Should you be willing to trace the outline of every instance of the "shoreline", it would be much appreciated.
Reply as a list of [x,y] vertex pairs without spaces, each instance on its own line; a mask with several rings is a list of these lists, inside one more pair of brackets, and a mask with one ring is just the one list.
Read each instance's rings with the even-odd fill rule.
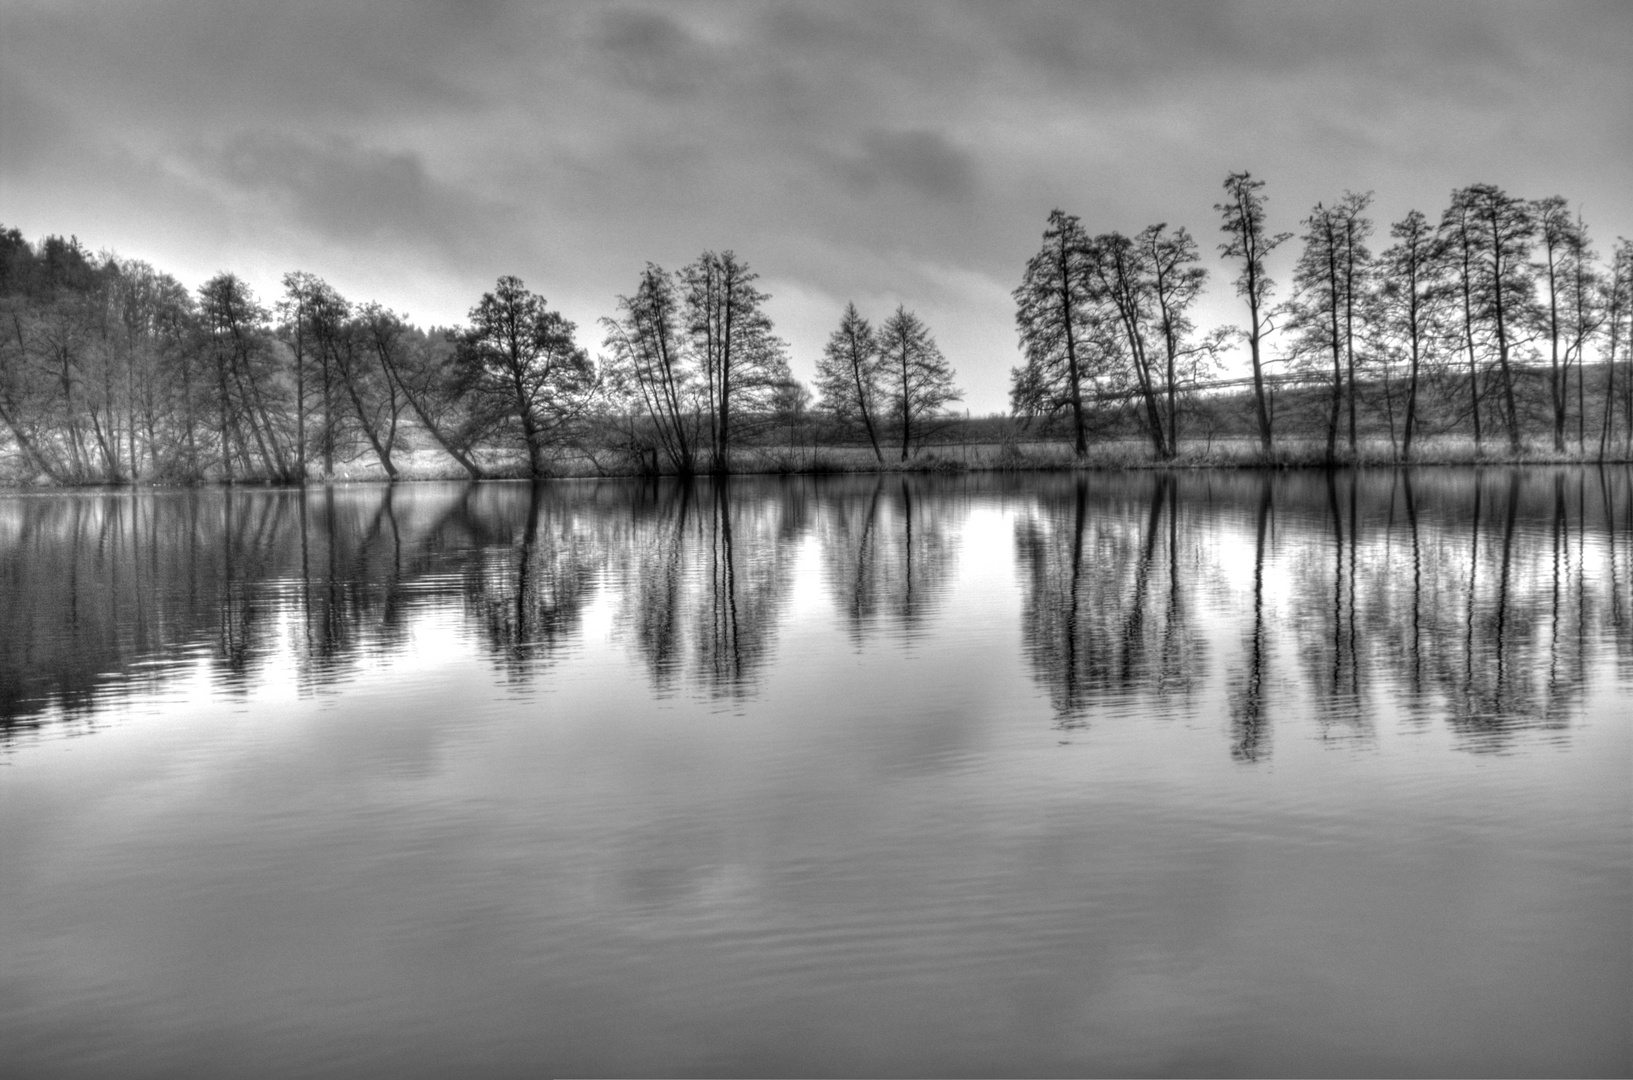
[[310,476],[302,483],[276,479],[206,479],[192,483],[166,480],[91,481],[81,484],[35,483],[27,480],[0,479],[0,494],[146,490],[315,488],[367,484],[460,483],[484,484],[595,480],[700,480],[727,477],[1012,474],[1144,472],[1348,471],[1459,468],[1612,468],[1633,465],[1633,457],[1623,452],[1599,456],[1527,448],[1518,453],[1474,452],[1473,447],[1424,454],[1409,461],[1396,460],[1388,453],[1341,454],[1337,460],[1327,460],[1324,446],[1278,445],[1266,456],[1258,447],[1188,448],[1166,462],[1142,457],[1125,445],[1109,444],[1079,460],[1069,453],[1004,448],[936,446],[905,462],[874,463],[864,447],[834,446],[771,451],[750,447],[730,471],[698,470],[688,475],[675,471],[588,467],[588,459],[578,459],[542,477],[529,477],[519,463],[495,462],[489,475],[473,478],[456,466],[426,463],[402,469],[394,480],[377,467],[344,470],[328,477]]

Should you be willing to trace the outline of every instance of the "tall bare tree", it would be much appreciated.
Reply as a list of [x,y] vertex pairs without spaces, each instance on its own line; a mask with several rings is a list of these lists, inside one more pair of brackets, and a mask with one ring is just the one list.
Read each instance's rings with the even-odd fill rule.
[[1472,200],[1460,197],[1461,192],[1454,192],[1451,204],[1443,214],[1439,227],[1439,247],[1452,280],[1450,286],[1458,301],[1460,344],[1467,357],[1470,413],[1476,453],[1483,448],[1481,372],[1477,351],[1477,343],[1480,324],[1477,309],[1479,252],[1480,248],[1475,210]]
[[1371,254],[1364,242],[1373,232],[1373,222],[1364,214],[1372,199],[1372,192],[1359,194],[1347,191],[1334,209],[1342,234],[1342,273],[1348,393],[1348,443],[1352,456],[1357,452],[1357,414],[1355,332],[1356,310],[1366,304],[1366,292]]
[[861,424],[865,431],[879,464],[884,462],[875,420],[879,405],[882,356],[877,338],[869,322],[861,316],[853,303],[848,303],[842,315],[840,325],[832,334],[817,365],[816,380],[822,408],[845,424]]
[[1272,444],[1272,429],[1263,375],[1261,340],[1268,327],[1268,300],[1274,283],[1266,273],[1265,261],[1268,254],[1293,234],[1289,233],[1270,233],[1266,231],[1265,198],[1260,193],[1265,181],[1253,179],[1246,171],[1230,173],[1224,183],[1227,199],[1213,208],[1221,214],[1221,227],[1229,239],[1219,247],[1226,258],[1241,259],[1242,268],[1236,280],[1237,294],[1247,299],[1249,310],[1248,337],[1258,425],[1262,448],[1268,451]]
[[1420,379],[1424,359],[1437,337],[1434,312],[1441,289],[1441,264],[1434,230],[1423,213],[1413,209],[1406,217],[1391,226],[1391,236],[1396,242],[1379,256],[1381,314],[1385,331],[1404,343],[1408,361],[1408,384],[1402,444],[1402,459],[1410,462],[1414,438],[1418,427]]
[[1620,398],[1624,408],[1624,425],[1627,437],[1627,453],[1633,454],[1633,349],[1629,349],[1633,342],[1633,241],[1619,237],[1612,258],[1611,273],[1601,286],[1607,344],[1605,389],[1598,457],[1601,462],[1607,457],[1618,397],[1616,377],[1618,352],[1629,359],[1624,362]]
[[1522,442],[1516,399],[1512,356],[1523,334],[1527,314],[1536,288],[1529,257],[1537,226],[1527,203],[1490,184],[1476,184],[1453,193],[1453,206],[1447,213],[1472,265],[1471,294],[1474,317],[1482,325],[1495,356],[1510,450],[1518,453]]
[[1295,357],[1302,362],[1324,351],[1331,359],[1330,406],[1326,428],[1326,460],[1334,462],[1345,381],[1342,361],[1345,341],[1342,322],[1344,308],[1343,223],[1334,209],[1318,203],[1304,221],[1303,247],[1294,272],[1294,293],[1286,304],[1289,328],[1296,332]]
[[961,400],[962,394],[953,384],[954,372],[936,344],[927,326],[913,313],[900,305],[879,330],[879,344],[888,373],[888,398],[891,413],[900,427],[900,459],[906,462],[912,447],[921,442],[933,421],[950,401]]
[[1577,393],[1578,451],[1585,454],[1586,420],[1587,412],[1584,363],[1587,346],[1602,326],[1605,315],[1602,304],[1604,290],[1602,276],[1595,266],[1596,258],[1588,238],[1586,226],[1579,211],[1566,238],[1567,255],[1562,296],[1565,308],[1566,359],[1576,372]]
[[1199,344],[1190,343],[1189,336],[1195,329],[1188,312],[1199,295],[1208,273],[1201,267],[1196,242],[1182,225],[1170,233],[1164,222],[1147,227],[1134,240],[1151,277],[1151,298],[1155,306],[1155,323],[1163,348],[1169,448],[1174,453],[1178,452],[1178,391],[1182,378],[1194,382],[1219,345],[1217,334]]
[[1576,235],[1576,224],[1563,197],[1556,195],[1532,201],[1528,209],[1537,226],[1540,259],[1533,268],[1546,294],[1537,310],[1539,329],[1549,343],[1549,386],[1554,447],[1556,451],[1564,451],[1567,420],[1570,353],[1568,341],[1562,364],[1561,347],[1565,329],[1561,322],[1569,313],[1562,295],[1573,275],[1572,252],[1582,248],[1581,238]]
[[267,330],[268,314],[245,283],[230,272],[212,278],[199,288],[200,329],[214,371],[217,401],[219,447],[224,475],[230,483],[235,477],[232,466],[235,455],[246,478],[296,479],[288,449],[289,435],[284,429],[283,397]]
[[753,286],[759,276],[730,251],[704,253],[680,274],[685,286],[685,320],[704,382],[714,469],[729,472],[737,414],[768,410],[780,390],[791,381],[785,344],[774,334],[763,304],[771,297]]
[[1154,273],[1141,246],[1117,231],[1097,236],[1092,243],[1089,262],[1097,298],[1109,308],[1121,333],[1121,348],[1117,353],[1126,363],[1123,367],[1124,382],[1133,382],[1133,392],[1144,408],[1145,425],[1156,457],[1163,460],[1173,457],[1159,399],[1158,374],[1155,370],[1149,346],[1155,314]]
[[656,440],[673,467],[685,477],[695,472],[699,421],[698,378],[692,369],[687,338],[681,328],[681,301],[672,275],[648,262],[634,295],[619,297],[620,319],[601,319],[612,361],[608,370],[610,388],[624,405],[642,411],[652,424]]
[[1077,217],[1056,209],[1050,215],[1041,250],[1028,261],[1021,284],[1013,294],[1017,304],[1016,322],[1026,363],[1012,371],[1012,406],[1018,414],[1052,414],[1063,409],[1070,409],[1075,454],[1080,457],[1086,455],[1085,386],[1091,377],[1090,358],[1101,354],[1092,344],[1095,334],[1091,275],[1087,266],[1089,238]]

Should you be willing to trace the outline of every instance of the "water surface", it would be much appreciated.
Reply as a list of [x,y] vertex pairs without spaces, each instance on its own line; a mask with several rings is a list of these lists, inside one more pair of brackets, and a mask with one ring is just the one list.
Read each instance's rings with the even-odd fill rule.
[[551,1075],[1628,1074],[1633,1061],[1633,474],[1624,469],[832,479],[460,485],[4,496],[0,515],[0,1071],[22,1075]]

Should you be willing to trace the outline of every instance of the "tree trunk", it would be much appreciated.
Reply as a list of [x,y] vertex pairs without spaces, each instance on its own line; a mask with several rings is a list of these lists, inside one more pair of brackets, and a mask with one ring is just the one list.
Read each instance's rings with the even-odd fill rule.
[[878,464],[883,465],[884,461],[866,397],[860,364],[855,353],[855,344],[853,340],[851,363],[858,399],[858,405],[861,412],[865,427]]

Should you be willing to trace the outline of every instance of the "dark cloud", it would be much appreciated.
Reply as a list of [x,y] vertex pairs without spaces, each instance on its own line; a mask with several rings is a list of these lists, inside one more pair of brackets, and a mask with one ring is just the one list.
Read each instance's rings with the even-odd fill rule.
[[854,189],[869,194],[883,184],[898,184],[910,195],[937,200],[960,200],[972,194],[976,185],[975,157],[950,143],[941,133],[928,130],[872,131],[861,134],[859,151],[837,162],[837,170]]
[[292,218],[340,241],[419,246],[427,241],[450,249],[486,237],[485,220],[495,211],[472,200],[468,193],[435,182],[418,152],[375,149],[343,137],[318,140],[264,133],[234,138],[217,161],[217,176],[240,191],[271,199]]
[[665,97],[692,96],[703,88],[707,74],[707,51],[683,25],[661,11],[614,9],[605,14],[593,32],[593,44],[606,59],[609,67],[627,83],[649,94]]
[[609,12],[602,18],[597,35],[598,43],[608,54],[633,64],[669,64],[689,52],[696,40],[680,24],[660,11],[616,9]]

